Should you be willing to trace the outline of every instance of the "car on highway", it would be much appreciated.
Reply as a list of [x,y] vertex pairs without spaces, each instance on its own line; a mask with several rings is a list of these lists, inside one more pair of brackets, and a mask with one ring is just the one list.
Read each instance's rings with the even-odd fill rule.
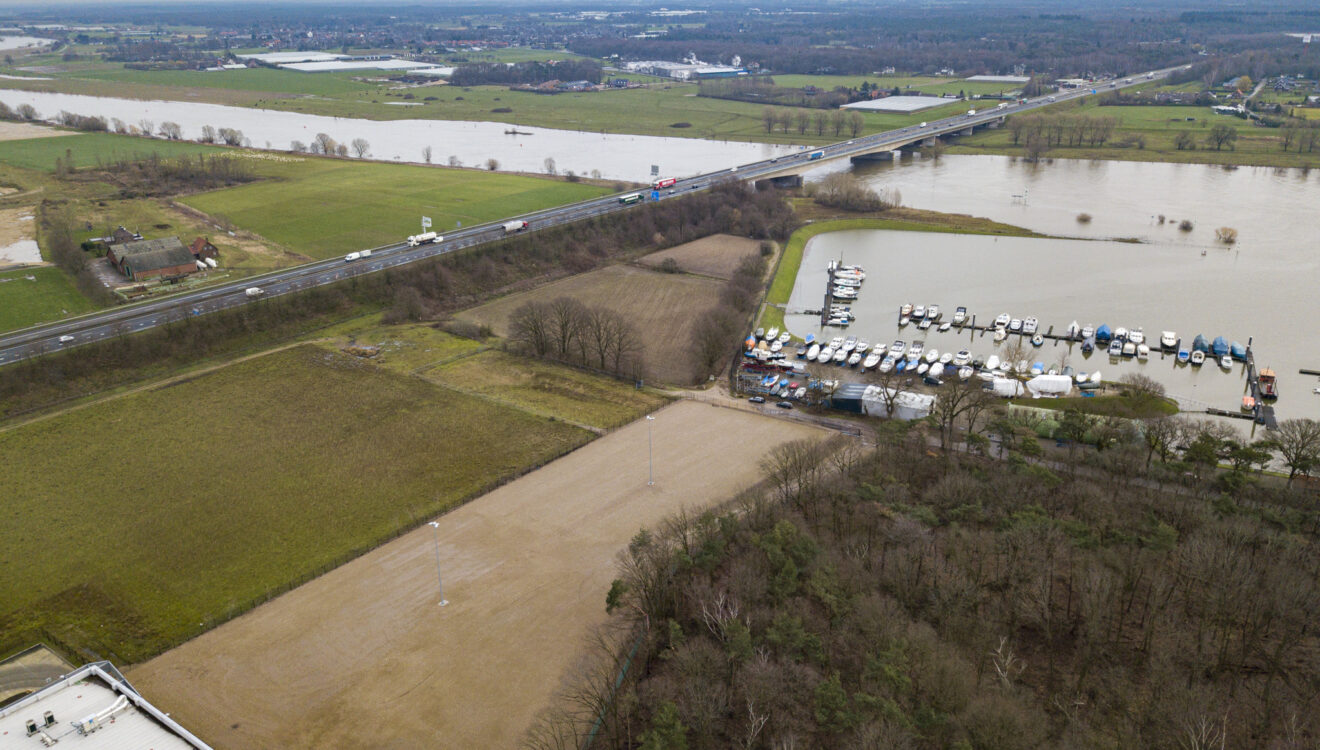
[[71,342],[75,340],[75,337],[71,335],[63,335],[59,337],[58,341],[62,344]]
[[748,399],[750,403],[762,404],[765,403],[765,398],[761,396],[753,396]]

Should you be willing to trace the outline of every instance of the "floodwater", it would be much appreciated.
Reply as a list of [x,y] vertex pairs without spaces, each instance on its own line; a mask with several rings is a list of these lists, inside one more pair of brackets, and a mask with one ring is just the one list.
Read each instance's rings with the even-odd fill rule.
[[33,47],[43,46],[52,44],[54,40],[46,38],[41,38],[26,36],[0,36],[0,51],[12,50]]
[[432,147],[434,164],[447,164],[452,155],[463,166],[484,167],[489,159],[497,159],[501,171],[545,173],[547,158],[553,159],[558,172],[572,171],[580,175],[644,182],[652,180],[652,164],[663,176],[684,177],[791,153],[796,147],[754,143],[598,133],[517,126],[518,135],[504,134],[515,127],[504,123],[433,120],[401,120],[381,121],[333,117],[192,102],[148,101],[0,89],[0,100],[12,107],[31,103],[44,118],[54,118],[61,110],[82,115],[118,118],[133,126],[146,119],[158,128],[163,121],[180,124],[185,139],[198,139],[204,125],[240,129],[252,147],[287,151],[294,139],[309,145],[318,133],[325,133],[343,144],[362,137],[371,144],[370,158],[422,163],[424,147]]
[[[850,231],[819,235],[808,244],[789,309],[820,309],[830,257],[865,266],[868,275],[858,299],[850,303],[858,319],[846,332],[874,343],[920,340],[943,351],[965,349],[984,360],[993,354],[1003,358],[1017,344],[1015,358],[1103,373],[1105,380],[1116,380],[1129,373],[1141,373],[1161,382],[1186,410],[1238,409],[1246,384],[1242,364],[1227,372],[1211,362],[1199,368],[1177,364],[1173,356],[1157,353],[1161,330],[1174,330],[1188,348],[1197,333],[1246,344],[1250,337],[1258,364],[1276,370],[1282,395],[1275,407],[1279,417],[1304,416],[1320,418],[1320,396],[1312,393],[1318,379],[1297,374],[1298,368],[1320,369],[1320,355],[1312,346],[1320,337],[1320,320],[1307,312],[1315,309],[1309,298],[1320,273],[1320,258],[1270,256],[1262,260],[1246,260],[1239,252],[1218,250],[1208,253],[1174,244],[1140,244],[1106,241],[1060,240],[908,232]],[[1074,319],[1081,325],[1142,328],[1153,351],[1148,360],[1112,359],[1102,351],[1084,357],[1079,346],[1049,341],[1037,349],[1016,335],[997,345],[989,335],[899,328],[896,311],[903,303],[940,305],[946,321],[962,305],[984,326],[1005,311],[1016,318],[1038,317],[1041,332],[1062,333]],[[787,315],[788,328],[799,337],[812,332],[827,339],[841,334],[841,329],[821,328],[817,315]]]
[[[1320,282],[1320,170],[1064,160],[1035,165],[1005,157],[946,156],[936,160],[907,159],[852,168],[871,187],[897,189],[905,206],[987,217],[1044,233],[1088,240],[1033,239],[923,233],[861,231],[824,234],[809,242],[789,309],[820,309],[827,259],[837,256],[866,267],[869,275],[853,308],[860,318],[846,334],[884,342],[919,339],[942,350],[968,348],[976,357],[1001,356],[1017,336],[996,347],[989,336],[938,334],[897,327],[897,308],[904,303],[941,305],[947,321],[957,306],[966,306],[984,326],[1005,311],[1018,318],[1038,317],[1042,331],[1062,332],[1072,322],[1142,328],[1155,349],[1162,330],[1173,330],[1188,346],[1197,333],[1252,344],[1257,363],[1278,373],[1281,396],[1275,407],[1278,417],[1320,417],[1320,378],[1298,374],[1300,368],[1320,370],[1320,318],[1315,298]],[[1102,351],[1084,359],[1079,348],[1048,342],[1039,350],[1026,345],[1023,359],[1057,365],[1064,357],[1077,371],[1101,371],[1109,381],[1137,371],[1159,381],[1190,410],[1212,407],[1237,411],[1244,393],[1245,375],[1241,364],[1226,372],[1213,363],[1196,369],[1154,352],[1146,363],[1131,359],[1114,362]],[[818,316],[789,315],[788,324],[795,334],[839,335],[839,329],[820,329]],[[1239,240],[1230,246],[1215,240],[1215,227],[1237,228]],[[1193,222],[1191,232],[1177,228],[1183,218]],[[1089,224],[1076,221],[1083,211],[1093,216]]]

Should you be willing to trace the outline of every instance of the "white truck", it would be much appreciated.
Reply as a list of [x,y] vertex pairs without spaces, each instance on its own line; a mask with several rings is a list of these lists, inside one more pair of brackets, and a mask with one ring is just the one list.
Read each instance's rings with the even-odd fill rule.
[[505,235],[523,231],[528,228],[529,225],[527,221],[523,220],[508,221],[502,225]]
[[977,113],[976,109],[971,109],[967,111],[967,117],[974,117]]
[[250,287],[245,290],[246,296],[250,298],[256,298],[260,297],[264,294],[264,290],[259,287]]
[[407,237],[407,245],[411,247],[416,247],[422,244],[433,243],[439,243],[444,239],[435,232],[427,232],[425,233]]

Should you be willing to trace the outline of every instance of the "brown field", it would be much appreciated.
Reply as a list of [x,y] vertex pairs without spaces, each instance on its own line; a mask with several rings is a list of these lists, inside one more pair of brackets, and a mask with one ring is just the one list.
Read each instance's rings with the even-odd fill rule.
[[637,421],[440,518],[438,536],[448,607],[438,607],[433,531],[425,526],[131,671],[128,678],[158,706],[217,748],[513,748],[540,709],[548,705],[562,675],[572,665],[592,627],[604,620],[604,597],[615,572],[615,557],[641,526],[654,524],[683,507],[701,508],[726,498],[759,479],[758,459],[782,441],[824,434],[815,428],[692,402],[682,402],[657,412],[654,428],[655,486],[647,487],[647,421]]
[[54,128],[25,123],[0,121],[0,141],[21,140],[50,137],[73,135],[75,131],[58,130]]
[[671,258],[677,263],[681,271],[727,279],[731,277],[739,264],[745,257],[759,253],[760,241],[736,236],[716,234],[645,256],[637,262],[652,267],[657,267],[664,261]]
[[689,352],[689,341],[696,316],[718,302],[722,283],[712,279],[684,274],[668,274],[650,271],[633,266],[615,265],[567,278],[524,293],[511,295],[462,313],[457,317],[489,326],[500,336],[508,334],[508,320],[514,310],[530,300],[548,301],[565,296],[572,297],[587,305],[609,307],[624,313],[644,336],[647,379],[688,385],[692,379],[692,364]]

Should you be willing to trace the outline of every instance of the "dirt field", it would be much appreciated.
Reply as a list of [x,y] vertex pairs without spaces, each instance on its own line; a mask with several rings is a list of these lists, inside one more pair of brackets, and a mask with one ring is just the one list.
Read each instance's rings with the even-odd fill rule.
[[657,268],[664,260],[672,258],[682,271],[726,279],[730,278],[740,262],[748,255],[753,255],[759,252],[760,241],[727,235],[714,235],[648,255],[640,259],[638,263]]
[[508,335],[507,322],[512,312],[529,300],[549,301],[564,296],[572,297],[587,305],[609,307],[624,313],[644,336],[647,379],[687,385],[691,382],[693,368],[689,352],[691,331],[696,316],[717,302],[722,285],[720,281],[689,275],[654,272],[632,266],[615,265],[567,278],[524,293],[514,294],[462,313],[457,317],[490,326],[500,336]]
[[35,232],[34,206],[0,209],[0,267],[15,265],[42,264],[42,258],[34,238]]
[[615,555],[639,529],[685,507],[701,507],[730,496],[758,478],[757,460],[781,441],[824,434],[817,429],[693,402],[681,402],[658,412],[654,423],[655,487],[647,487],[647,421],[638,421],[440,518],[438,536],[448,607],[438,607],[433,529],[425,526],[129,672],[129,680],[157,705],[216,748],[514,748],[539,709],[548,704],[562,674],[573,662],[590,627],[604,618],[604,596],[615,573]]
[[21,140],[39,138],[74,135],[75,131],[64,131],[32,124],[0,121],[0,141]]

